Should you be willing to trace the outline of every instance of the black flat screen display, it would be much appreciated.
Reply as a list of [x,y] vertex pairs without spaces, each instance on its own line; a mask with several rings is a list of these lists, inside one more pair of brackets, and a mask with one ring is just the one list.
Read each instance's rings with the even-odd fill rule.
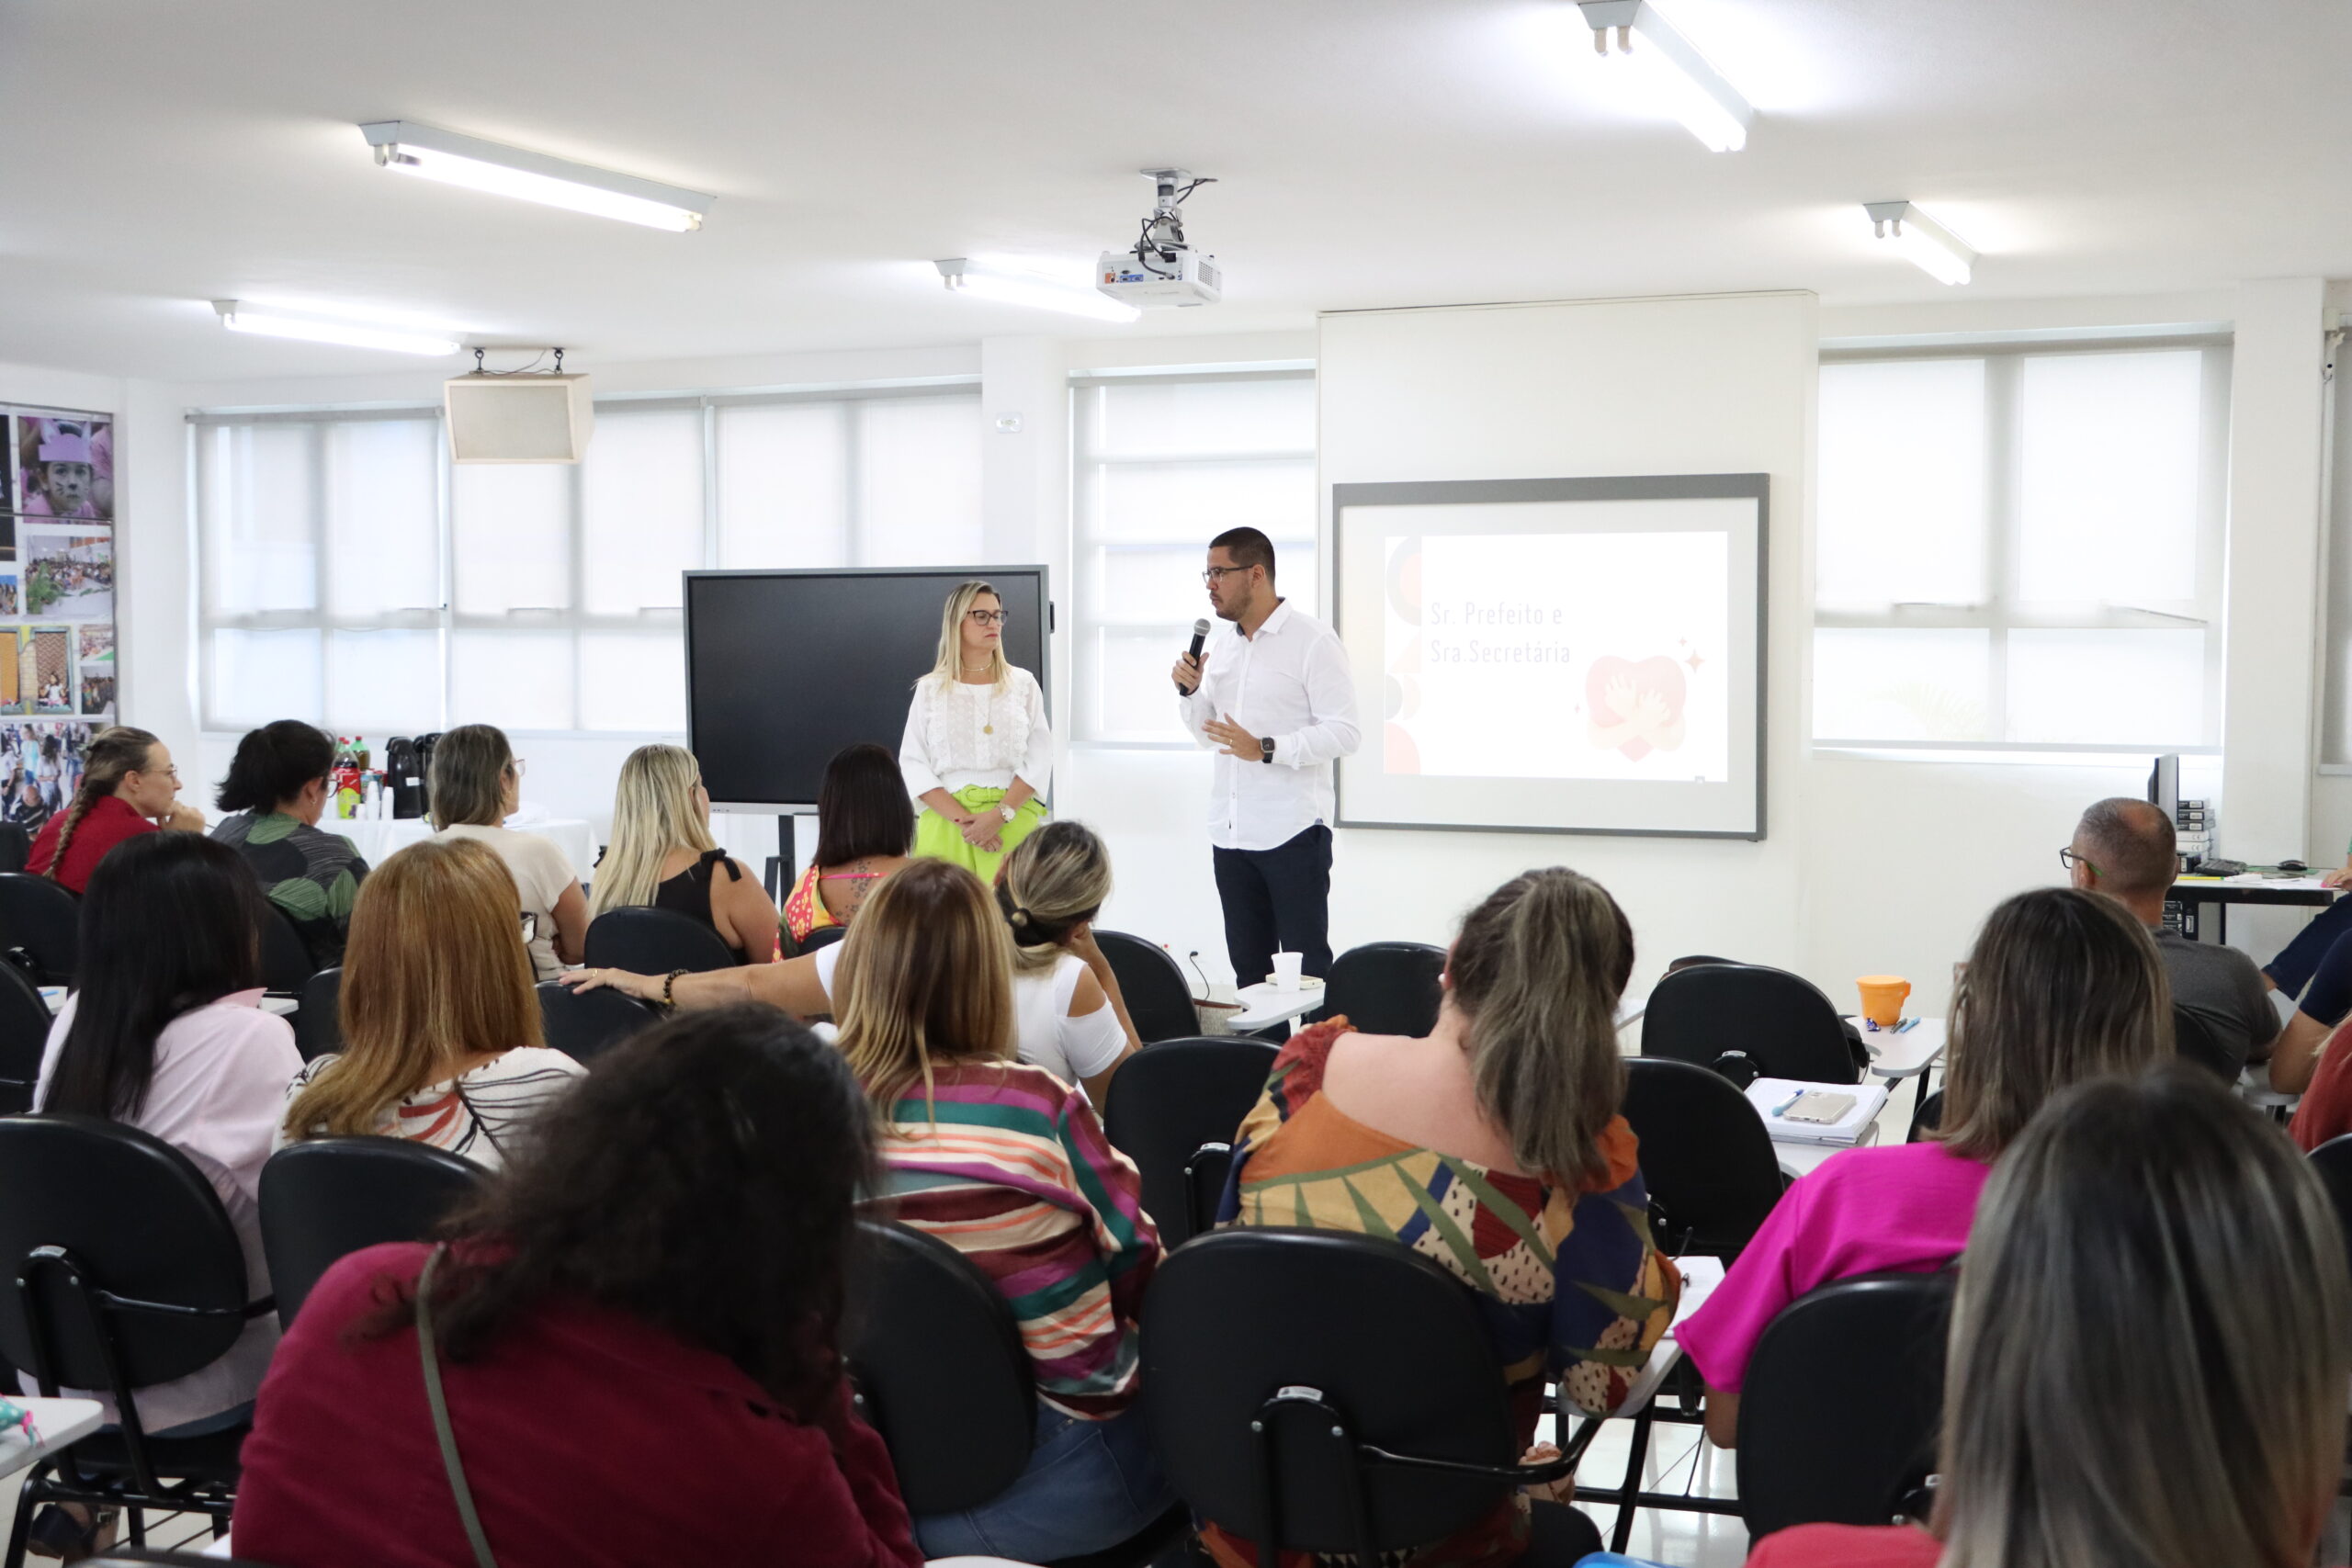
[[995,586],[1010,616],[1002,629],[1005,657],[1035,676],[1052,701],[1046,662],[1050,615],[1046,568],[1010,567],[686,572],[684,604],[689,739],[715,807],[813,812],[825,765],[844,746],[869,740],[898,752],[915,682],[934,665],[944,604],[958,584],[978,577]]

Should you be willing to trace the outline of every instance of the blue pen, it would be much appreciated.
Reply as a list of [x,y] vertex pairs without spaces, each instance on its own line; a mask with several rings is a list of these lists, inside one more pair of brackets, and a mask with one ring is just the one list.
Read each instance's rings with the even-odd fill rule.
[[1906,1032],[1916,1026],[1920,1021],[1917,1016],[1902,1021],[1893,1032],[1899,1033]]
[[1776,1118],[1781,1116],[1801,1100],[1806,1091],[1799,1090],[1790,1096],[1788,1100],[1772,1108],[1770,1114]]

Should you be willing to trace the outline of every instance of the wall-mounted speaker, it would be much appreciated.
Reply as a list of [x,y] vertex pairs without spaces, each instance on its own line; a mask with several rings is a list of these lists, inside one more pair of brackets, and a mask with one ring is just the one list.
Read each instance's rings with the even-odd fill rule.
[[581,460],[594,426],[589,376],[583,374],[525,375],[472,374],[446,381],[444,406],[453,463],[575,463]]

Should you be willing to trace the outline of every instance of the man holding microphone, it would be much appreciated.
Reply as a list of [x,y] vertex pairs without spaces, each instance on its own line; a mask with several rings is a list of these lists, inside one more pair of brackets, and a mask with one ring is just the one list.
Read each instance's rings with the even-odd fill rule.
[[1361,740],[1352,677],[1340,644],[1329,627],[1290,606],[1276,592],[1274,550],[1265,534],[1242,526],[1220,534],[1210,543],[1204,576],[1213,612],[1235,628],[1197,657],[1187,652],[1173,668],[1182,720],[1202,745],[1216,749],[1209,819],[1216,878],[1224,912],[1228,954],[1239,986],[1267,979],[1276,949],[1301,953],[1303,974],[1323,976],[1330,965],[1328,924],[1334,759],[1353,753]]

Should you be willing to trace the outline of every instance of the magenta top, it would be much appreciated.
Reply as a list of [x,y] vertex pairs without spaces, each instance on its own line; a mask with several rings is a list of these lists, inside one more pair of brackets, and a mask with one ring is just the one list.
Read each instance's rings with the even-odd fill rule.
[[1711,1388],[1739,1390],[1754,1347],[1770,1320],[1799,1297],[1835,1280],[1882,1271],[1931,1272],[1962,1253],[1989,1165],[1947,1153],[1940,1144],[1931,1142],[1884,1148],[1860,1148],[1839,1153],[1792,1185],[1713,1294],[1677,1330],[1678,1342]]

